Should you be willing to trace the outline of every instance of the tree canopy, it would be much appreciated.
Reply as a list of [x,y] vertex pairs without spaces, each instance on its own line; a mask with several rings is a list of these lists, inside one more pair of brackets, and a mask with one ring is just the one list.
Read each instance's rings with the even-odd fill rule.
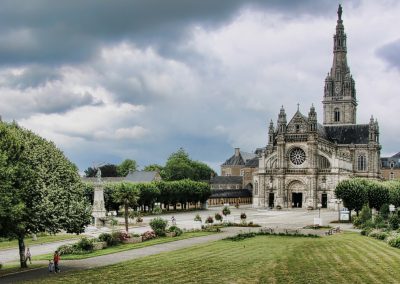
[[125,159],[122,163],[117,166],[117,172],[118,176],[123,177],[127,176],[130,171],[132,171],[132,172],[137,170],[137,164],[135,160],[129,159]]
[[0,237],[17,238],[19,243],[21,267],[25,267],[24,252],[24,239],[26,235],[42,232],[56,233],[64,230],[70,233],[82,233],[85,226],[89,224],[91,219],[91,212],[89,204],[84,195],[84,187],[79,176],[77,167],[69,161],[59,149],[52,143],[27,130],[20,127],[16,124],[0,122]]
[[169,157],[164,168],[161,173],[162,178],[169,181],[187,179],[196,180],[194,181],[209,180],[211,176],[216,174],[209,166],[204,163],[197,161],[191,160],[187,152],[181,147],[177,152],[172,153]]

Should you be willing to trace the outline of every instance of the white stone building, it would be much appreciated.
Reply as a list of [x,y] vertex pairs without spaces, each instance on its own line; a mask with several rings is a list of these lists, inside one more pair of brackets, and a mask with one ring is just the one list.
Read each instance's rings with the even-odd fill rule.
[[344,29],[342,18],[342,9],[339,4],[336,32],[334,36],[333,61],[332,67],[325,80],[323,103],[323,125],[319,124],[314,106],[311,106],[307,117],[298,110],[287,124],[285,109],[281,107],[276,127],[271,122],[269,127],[268,142],[264,152],[259,156],[259,167],[253,178],[253,207],[275,207],[279,205],[283,208],[299,208],[316,207],[319,202],[326,208],[335,208],[335,201],[334,190],[339,181],[353,177],[378,178],[380,174],[380,158],[379,129],[377,121],[372,118],[368,124],[356,124],[356,117],[357,105],[355,83],[347,63],[346,35]]

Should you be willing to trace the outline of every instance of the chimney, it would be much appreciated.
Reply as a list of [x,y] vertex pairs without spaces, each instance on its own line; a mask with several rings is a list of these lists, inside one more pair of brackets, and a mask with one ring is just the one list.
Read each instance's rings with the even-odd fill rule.
[[240,148],[235,148],[235,157],[238,157],[240,154]]

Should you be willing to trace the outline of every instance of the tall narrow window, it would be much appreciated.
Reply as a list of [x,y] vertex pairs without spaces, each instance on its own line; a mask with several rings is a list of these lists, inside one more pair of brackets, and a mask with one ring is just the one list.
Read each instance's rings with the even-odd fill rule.
[[258,195],[258,182],[255,182],[254,191],[254,195]]
[[335,108],[334,111],[334,121],[336,122],[340,122],[340,112],[338,108]]
[[365,155],[362,155],[358,156],[358,170],[361,171],[365,171],[366,169],[366,159]]

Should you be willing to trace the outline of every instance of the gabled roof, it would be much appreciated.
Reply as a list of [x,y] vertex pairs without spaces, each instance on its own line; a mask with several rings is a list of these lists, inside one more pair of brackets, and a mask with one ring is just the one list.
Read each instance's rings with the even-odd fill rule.
[[227,166],[225,165],[231,166],[238,165],[242,165],[244,166],[246,162],[247,161],[257,156],[256,155],[256,154],[240,151],[238,156],[235,154],[225,161],[222,165],[223,166]]
[[156,180],[156,177],[158,173],[157,171],[134,171],[136,172],[131,172],[126,176],[125,180],[133,182],[150,182]]
[[391,158],[400,158],[400,152],[398,152],[398,153],[392,156]]
[[211,191],[211,194],[210,198],[234,198],[251,197],[252,195],[250,191],[246,189],[215,189]]
[[326,137],[329,141],[336,142],[339,144],[368,144],[369,140],[369,124],[361,124],[359,125],[344,125],[328,126],[324,126],[327,137]]
[[216,176],[212,178],[211,177],[210,184],[242,184],[243,177],[241,176]]
[[[107,183],[121,182],[122,181],[126,178],[124,177],[102,177],[101,180],[102,182]],[[96,177],[81,177],[82,182],[91,183],[97,183],[98,178]]]

